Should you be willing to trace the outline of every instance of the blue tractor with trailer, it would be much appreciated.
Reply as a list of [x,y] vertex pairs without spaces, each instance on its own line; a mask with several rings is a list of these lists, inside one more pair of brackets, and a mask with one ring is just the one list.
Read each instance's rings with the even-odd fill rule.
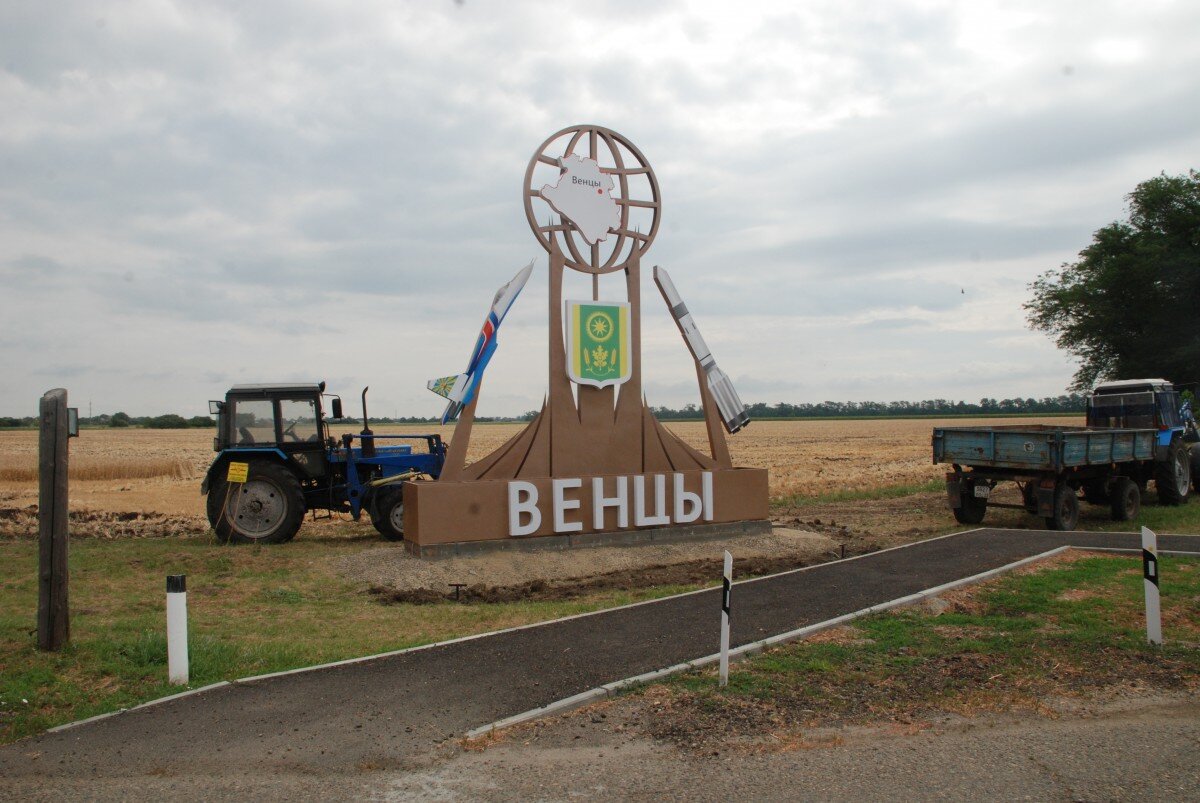
[[331,394],[331,417],[324,414],[325,382],[314,384],[252,384],[232,386],[223,401],[210,401],[210,412],[218,417],[214,448],[217,455],[203,480],[201,493],[207,495],[206,513],[219,541],[234,543],[285,543],[296,535],[308,511],[348,512],[357,522],[365,510],[382,536],[390,541],[404,538],[403,482],[439,477],[446,456],[446,445],[438,434],[386,435],[371,432],[366,411],[366,388],[363,392],[363,430],[358,434],[330,435],[330,421],[343,420],[341,398]]
[[[1030,425],[935,428],[932,440],[934,463],[951,464],[953,470],[946,474],[947,499],[957,522],[981,524],[988,507],[1017,507],[1042,518],[1050,529],[1073,530],[1078,522],[1080,494],[1088,504],[1109,506],[1114,520],[1136,519],[1148,483],[1153,481],[1160,505],[1184,505],[1195,483],[1200,481],[1200,437],[1191,408],[1171,383],[1161,379],[1112,381],[1097,386],[1089,398],[1085,428]],[[1002,503],[991,498],[997,484],[1014,481],[1022,491],[1022,504]]]

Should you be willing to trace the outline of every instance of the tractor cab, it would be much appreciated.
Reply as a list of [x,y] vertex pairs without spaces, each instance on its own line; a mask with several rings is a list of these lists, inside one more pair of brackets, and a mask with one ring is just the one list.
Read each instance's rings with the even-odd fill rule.
[[1087,426],[1101,428],[1146,429],[1153,428],[1167,434],[1159,439],[1169,445],[1173,434],[1180,434],[1185,428],[1180,395],[1171,383],[1162,379],[1143,379],[1107,382],[1097,386],[1089,400],[1087,415]]
[[[210,411],[218,415],[217,435],[214,441],[214,451],[267,449],[276,452],[286,461],[293,463],[307,476],[318,477],[326,474],[325,455],[331,440],[327,423],[323,416],[321,399],[325,386],[323,382],[318,384],[255,384],[235,385],[229,389],[224,402],[210,402]],[[341,399],[333,397],[333,418],[341,418]]]

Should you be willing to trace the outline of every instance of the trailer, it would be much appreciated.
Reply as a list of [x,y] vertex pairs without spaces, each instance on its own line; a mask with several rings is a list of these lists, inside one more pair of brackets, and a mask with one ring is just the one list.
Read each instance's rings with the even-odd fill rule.
[[[1136,519],[1148,483],[1154,482],[1159,504],[1176,505],[1187,502],[1192,481],[1192,450],[1200,440],[1189,408],[1166,380],[1130,380],[1099,385],[1089,398],[1086,427],[1027,425],[934,428],[932,437],[933,463],[953,466],[945,478],[949,505],[957,521],[970,524],[982,523],[988,507],[1014,507],[1043,518],[1050,529],[1073,530],[1078,521],[1080,493],[1089,504],[1109,506],[1114,521]],[[991,501],[997,484],[1014,481],[1022,491],[1021,505]]]

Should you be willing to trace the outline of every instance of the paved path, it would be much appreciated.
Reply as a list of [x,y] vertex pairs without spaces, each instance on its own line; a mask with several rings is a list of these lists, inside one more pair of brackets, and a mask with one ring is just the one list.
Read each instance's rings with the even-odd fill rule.
[[[0,748],[0,792],[35,793],[47,780],[96,778],[102,783],[141,777],[157,788],[164,777],[197,776],[267,780],[288,778],[303,793],[305,779],[333,776],[358,777],[366,769],[415,767],[438,744],[471,728],[617,680],[711,654],[717,643],[718,589],[354,664],[223,687]],[[736,585],[732,645],[745,644],[994,568],[1061,546],[1141,548],[1136,534],[1075,533],[984,529]],[[1161,550],[1200,551],[1200,536],[1159,536]]]

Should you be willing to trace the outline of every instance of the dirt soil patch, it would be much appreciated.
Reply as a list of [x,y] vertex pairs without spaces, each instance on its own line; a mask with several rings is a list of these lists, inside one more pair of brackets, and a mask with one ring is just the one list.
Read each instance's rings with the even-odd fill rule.
[[[70,537],[109,540],[127,538],[148,538],[204,535],[210,531],[206,518],[195,516],[171,515],[153,512],[119,512],[86,510],[69,510],[68,517],[68,530]],[[36,504],[23,507],[0,506],[0,539],[36,539],[39,533],[38,510]]]
[[500,602],[522,600],[565,600],[602,590],[637,590],[652,586],[709,585],[719,581],[724,550],[733,553],[735,579],[784,571],[828,560],[840,555],[835,540],[817,533],[778,528],[772,534],[692,543],[653,544],[625,547],[583,548],[550,552],[518,553],[502,552],[429,561],[412,557],[399,546],[374,549],[338,559],[337,568],[345,577],[364,584],[383,603],[429,603],[457,599],[461,602]]

